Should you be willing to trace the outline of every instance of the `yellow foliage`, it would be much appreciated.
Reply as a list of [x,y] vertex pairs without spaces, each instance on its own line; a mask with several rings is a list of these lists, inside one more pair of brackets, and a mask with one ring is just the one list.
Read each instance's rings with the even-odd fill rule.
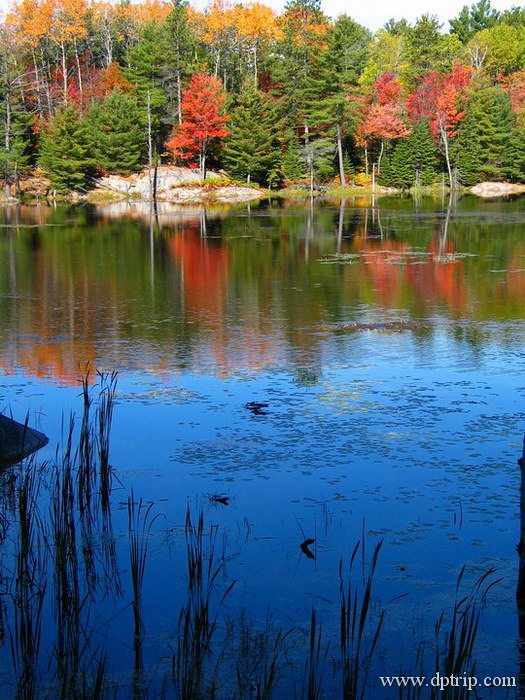
[[280,32],[277,26],[274,11],[269,7],[260,3],[255,2],[245,6],[241,5],[236,5],[234,11],[234,22],[239,38],[249,44],[258,44],[271,41],[279,37]]
[[371,184],[372,180],[372,179],[371,175],[365,175],[367,174],[363,172],[359,172],[355,177],[354,182],[356,186],[361,187],[365,187]]

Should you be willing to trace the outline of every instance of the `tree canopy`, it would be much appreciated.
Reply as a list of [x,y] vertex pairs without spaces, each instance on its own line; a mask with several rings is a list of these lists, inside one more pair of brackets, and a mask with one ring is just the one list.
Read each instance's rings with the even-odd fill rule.
[[525,8],[516,7],[500,13],[486,0],[464,6],[447,31],[433,14],[423,14],[413,23],[392,19],[374,34],[344,13],[333,20],[324,14],[319,0],[288,0],[279,14],[260,2],[246,4],[213,0],[201,11],[183,0],[111,4],[98,0],[18,0],[1,23],[0,86],[0,162],[7,192],[15,185],[20,172],[37,164],[46,169],[56,189],[84,188],[97,172],[133,172],[149,161],[191,165],[204,174],[208,162],[236,179],[264,184],[306,179],[311,183],[338,178],[343,184],[375,173],[383,183],[404,187],[441,181],[471,183],[485,178],[525,180],[522,139],[525,107]]

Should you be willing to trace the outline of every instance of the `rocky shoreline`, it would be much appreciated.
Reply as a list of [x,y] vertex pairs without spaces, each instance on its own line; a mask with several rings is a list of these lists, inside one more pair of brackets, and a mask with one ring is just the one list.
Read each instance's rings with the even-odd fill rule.
[[[110,174],[94,179],[92,188],[83,192],[71,192],[66,195],[55,193],[52,185],[43,172],[37,169],[32,174],[21,179],[19,184],[20,196],[0,196],[0,204],[15,204],[21,200],[44,201],[88,202],[101,205],[113,202],[150,202],[154,191],[156,201],[184,205],[207,204],[217,203],[232,204],[259,200],[269,196],[268,190],[254,186],[243,185],[230,182],[224,172],[208,172],[204,183],[199,181],[197,172],[193,169],[174,166],[161,166],[151,172],[147,169],[127,176],[115,174]],[[496,198],[525,193],[525,184],[498,182],[484,182],[463,190],[482,198]],[[380,187],[374,194],[378,195],[395,194],[401,192],[393,188]],[[300,193],[292,189],[289,196],[296,198]],[[343,196],[343,190],[337,190],[334,196]],[[279,194],[286,198],[286,190]],[[308,197],[309,193],[305,191],[303,197]]]
[[[191,169],[173,166],[162,166],[151,171],[151,177],[148,169],[127,176],[115,174],[109,174],[94,180],[92,188],[84,192],[72,192],[66,195],[61,195],[55,192],[51,183],[42,172],[38,171],[20,181],[21,198],[35,200],[102,203],[124,201],[151,201],[153,191],[157,201],[171,202],[181,204],[195,204],[212,202],[223,203],[241,203],[260,199],[268,195],[266,190],[252,186],[245,186],[229,182],[225,174],[209,171],[203,184],[199,181],[197,172]],[[4,203],[16,203],[20,197],[4,197],[0,201]]]

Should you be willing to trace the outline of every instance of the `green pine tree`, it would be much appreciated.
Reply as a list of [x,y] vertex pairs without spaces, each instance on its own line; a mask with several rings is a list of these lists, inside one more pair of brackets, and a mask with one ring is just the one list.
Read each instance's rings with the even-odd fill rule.
[[[166,19],[166,52],[162,64],[164,74],[162,83],[166,90],[172,121],[180,123],[182,119],[182,112],[181,108],[183,84],[194,68],[194,54],[197,42],[194,30],[188,19],[188,3],[183,0],[173,0],[172,9]],[[192,72],[199,72],[197,69]]]
[[431,133],[427,119],[423,118],[420,122],[413,126],[413,130],[408,139],[412,153],[412,163],[414,170],[414,174],[418,174],[417,182],[422,186],[429,186],[434,184],[437,176],[439,163],[436,145]]
[[509,170],[511,154],[510,147],[510,135],[512,119],[510,100],[499,85],[494,87],[482,88],[472,92],[467,104],[467,114],[460,126],[458,136],[453,145],[453,160],[458,169],[462,185],[472,185],[483,180],[504,180]]
[[508,175],[513,181],[525,183],[525,120],[522,116],[517,121],[509,137],[509,148],[512,156],[509,160]]
[[478,32],[484,29],[493,27],[498,21],[500,13],[492,8],[489,0],[478,0],[477,4],[473,4],[469,7],[465,5],[462,9],[457,18],[449,20],[451,28],[451,33],[456,34],[461,41],[465,44]]
[[271,66],[272,80],[272,93],[277,99],[277,115],[285,130],[296,131],[305,127],[307,97],[304,92],[311,89],[307,83],[321,48],[319,44],[320,36],[315,28],[327,20],[320,9],[320,2],[316,0],[292,0],[286,5],[282,20],[283,37],[276,43]]
[[143,117],[135,99],[118,91],[114,91],[109,95],[105,96],[102,101],[92,107],[90,111],[90,117],[95,133],[94,154],[97,166],[108,171],[125,174],[139,170],[147,147],[145,126],[142,122]]
[[223,152],[223,157],[227,172],[236,178],[243,179],[249,182],[268,183],[268,172],[275,171],[279,156],[275,115],[271,102],[271,98],[256,90],[252,85],[244,89],[239,98],[238,106],[234,110],[228,123],[228,127],[232,132],[228,139]]
[[395,144],[382,160],[380,175],[378,179],[380,184],[399,188],[405,190],[413,186],[415,181],[414,154],[413,146],[408,137],[397,139]]
[[87,120],[79,117],[72,105],[67,105],[60,108],[56,113],[44,133],[41,145],[40,158],[40,165],[48,172],[50,180],[57,191],[63,193],[84,188],[93,169],[95,164],[93,156],[93,144],[94,138],[93,131]]
[[166,121],[165,116],[167,101],[167,96],[164,88],[165,84],[165,77],[166,57],[171,55],[168,33],[166,26],[156,22],[150,22],[142,28],[138,42],[130,46],[127,53],[127,68],[124,72],[126,76],[136,87],[140,105],[145,116],[147,109],[146,105],[149,100],[153,134],[156,144],[164,140],[169,132],[169,126]]
[[4,99],[0,103],[0,171],[5,182],[6,194],[11,194],[11,186],[15,184],[15,189],[18,189],[18,178],[21,172],[28,169],[31,158],[31,116],[24,112],[19,101],[4,93]]
[[284,180],[292,181],[302,179],[306,173],[306,167],[301,157],[299,140],[295,134],[288,139],[287,146],[282,156],[282,173]]
[[13,34],[6,25],[0,27],[0,43],[2,47],[0,54],[0,175],[4,180],[6,197],[12,196],[12,184],[18,190],[18,174],[27,167],[30,159],[32,142],[31,126],[32,120],[24,102],[23,91],[20,87],[24,85],[26,67],[18,63]]
[[433,184],[436,178],[438,164],[436,146],[432,137],[427,120],[423,120],[413,126],[411,133],[408,137],[397,139],[391,149],[384,155],[379,178],[379,184],[396,187],[405,190],[415,185],[426,186]]

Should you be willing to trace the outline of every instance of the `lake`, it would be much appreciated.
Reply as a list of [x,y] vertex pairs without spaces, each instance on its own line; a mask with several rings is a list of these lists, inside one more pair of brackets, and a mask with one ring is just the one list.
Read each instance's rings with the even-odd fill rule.
[[[365,698],[398,698],[400,691],[383,688],[378,676],[433,674],[436,648],[445,659],[451,626],[479,617],[473,660],[454,668],[466,676],[519,678],[520,659],[516,602],[520,531],[520,458],[525,427],[525,200],[382,198],[315,203],[274,200],[251,206],[196,208],[159,205],[157,212],[140,203],[72,207],[24,206],[0,210],[0,410],[44,432],[51,441],[31,461],[2,471],[0,498],[0,640],[3,644],[0,677],[10,696],[72,698],[72,678],[88,697],[342,698],[341,598],[350,577],[358,612],[366,607],[367,581],[372,587],[363,627],[358,653],[359,681]],[[71,414],[76,413],[73,441],[82,440],[83,395],[79,378],[87,373],[93,419],[103,386],[107,397],[115,389],[110,451],[111,486],[104,491],[95,456],[63,457]],[[204,685],[181,688],[181,638]],[[208,627],[195,652],[196,599]],[[517,688],[484,688],[479,697],[519,697]],[[186,563],[192,551],[204,566],[195,580]],[[95,455],[100,443],[95,425],[89,438]],[[428,687],[412,697],[431,697]],[[106,373],[117,372],[116,389]],[[35,513],[28,530],[26,512]]]

